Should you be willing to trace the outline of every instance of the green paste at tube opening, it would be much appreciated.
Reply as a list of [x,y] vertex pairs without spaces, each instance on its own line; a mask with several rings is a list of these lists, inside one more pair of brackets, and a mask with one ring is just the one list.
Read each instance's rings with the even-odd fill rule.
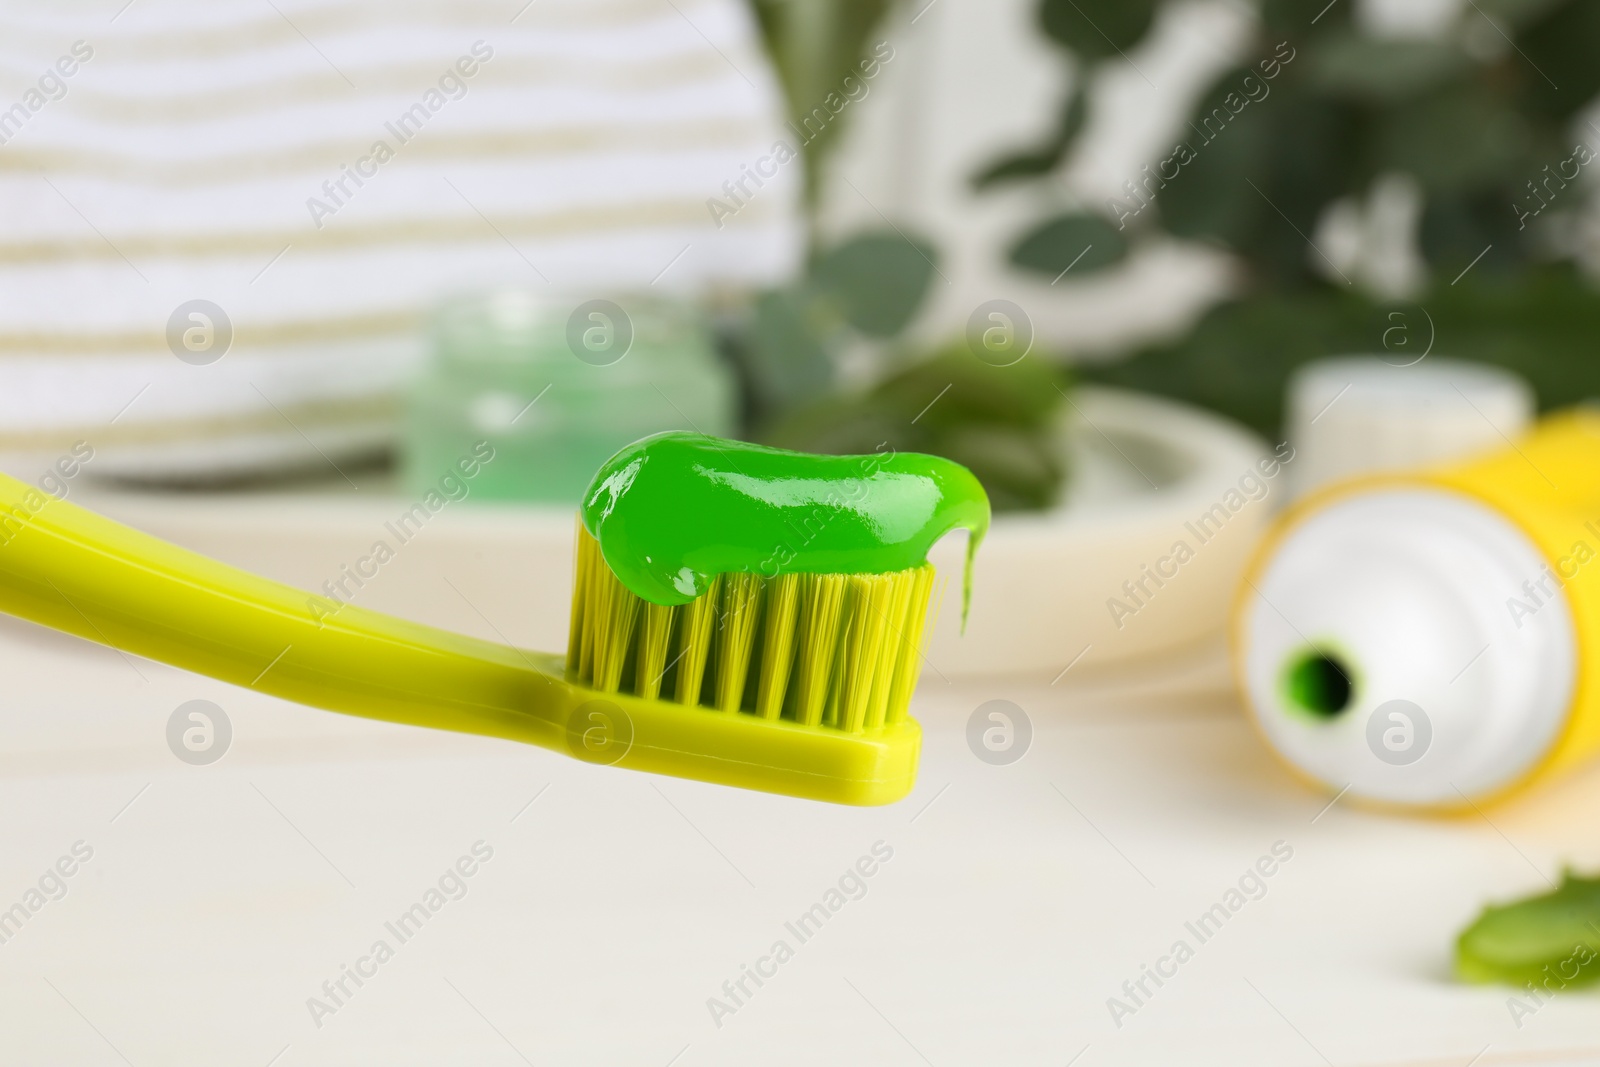
[[704,594],[717,574],[745,572],[771,577],[786,573],[885,573],[921,566],[934,543],[957,526],[969,531],[963,586],[963,626],[970,602],[973,557],[991,522],[988,498],[974,475],[960,464],[935,456],[885,450],[871,455],[815,455],[676,431],[653,435],[624,448],[603,465],[590,484],[581,509],[584,526],[599,543],[606,562],[624,585],[644,600],[661,605],[685,604]]

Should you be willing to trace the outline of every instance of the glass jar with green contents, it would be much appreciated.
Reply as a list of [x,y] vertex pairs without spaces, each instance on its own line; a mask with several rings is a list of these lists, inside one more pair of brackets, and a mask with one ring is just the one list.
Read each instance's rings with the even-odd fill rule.
[[467,483],[471,498],[576,504],[598,467],[621,447],[648,434],[676,428],[727,436],[735,424],[735,384],[728,366],[716,355],[702,315],[690,304],[661,297],[621,294],[609,299],[558,298],[528,290],[506,288],[447,301],[433,322],[431,359],[413,390],[408,408],[403,465],[407,491],[419,495],[438,487],[441,478],[458,470],[459,460],[481,461],[485,440],[494,451]]

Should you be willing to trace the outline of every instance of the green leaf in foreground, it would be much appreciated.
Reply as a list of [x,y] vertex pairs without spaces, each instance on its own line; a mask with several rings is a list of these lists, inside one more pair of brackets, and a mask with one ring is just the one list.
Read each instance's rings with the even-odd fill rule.
[[1560,886],[1551,892],[1505,905],[1490,906],[1457,938],[1456,970],[1463,979],[1479,982],[1502,982],[1518,986],[1533,985],[1551,992],[1584,986],[1600,980],[1600,878],[1582,878],[1567,870]]

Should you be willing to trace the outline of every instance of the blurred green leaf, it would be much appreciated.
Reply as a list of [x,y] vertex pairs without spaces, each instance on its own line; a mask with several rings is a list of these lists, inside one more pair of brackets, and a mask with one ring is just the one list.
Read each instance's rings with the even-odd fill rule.
[[1041,27],[1047,36],[1068,48],[1082,60],[1093,61],[1124,54],[1137,45],[1152,26],[1156,5],[1155,0],[1044,0],[1040,9]]
[[1471,265],[1476,274],[1505,274],[1527,263],[1527,246],[1520,240],[1518,221],[1507,196],[1499,189],[1472,195],[1439,195],[1429,199],[1425,206],[1419,230],[1419,243],[1424,257],[1447,282]]
[[963,341],[946,346],[930,359],[910,365],[881,383],[872,393],[879,402],[930,429],[951,428],[975,422],[1035,428],[1045,427],[1062,401],[1063,373],[1037,356],[1000,368],[975,357]]
[[1311,82],[1315,88],[1337,95],[1375,103],[1384,103],[1410,97],[1463,77],[1472,69],[1472,61],[1454,45],[1438,41],[1407,39],[1376,39],[1350,31],[1324,41],[1307,60]]
[[1040,434],[1019,432],[1013,428],[978,424],[966,424],[952,429],[932,443],[931,450],[968,468],[984,486],[994,511],[1003,512],[1046,509],[1058,501],[1066,471],[1064,447]]
[[1070,267],[1075,274],[1091,273],[1118,263],[1127,255],[1127,242],[1122,233],[1101,215],[1074,213],[1062,215],[1047,221],[1022,237],[1010,252],[1010,262],[1020,268],[1055,278]]
[[1479,275],[1482,262],[1454,286],[1449,275],[1436,279],[1434,290],[1409,303],[1383,303],[1340,288],[1230,302],[1210,310],[1188,336],[1176,342],[1143,349],[1125,361],[1081,366],[1077,371],[1084,380],[1148,391],[1212,407],[1270,436],[1279,432],[1287,377],[1302,363],[1327,356],[1366,353],[1385,355],[1385,332],[1397,322],[1389,316],[1399,310],[1410,331],[1425,331],[1431,317],[1434,357],[1476,360],[1506,367],[1531,381],[1543,410],[1600,397],[1600,360],[1593,359],[1594,337],[1600,335],[1600,294],[1571,268],[1548,268],[1499,280]]
[[[1456,973],[1469,981],[1500,982],[1519,987],[1540,983],[1547,990],[1585,987],[1600,980],[1600,883],[1600,878],[1585,878],[1568,869],[1558,888],[1508,904],[1489,907],[1459,935],[1456,946]],[[1554,987],[1547,983],[1554,976]]]
[[1259,203],[1257,229],[1242,250],[1255,272],[1251,281],[1266,289],[1322,284],[1327,264],[1310,241],[1327,206],[1344,195],[1364,194],[1376,174],[1364,146],[1368,124],[1363,108],[1315,93],[1297,83],[1280,83],[1281,97],[1266,102],[1258,119],[1264,118],[1253,194]]
[[1535,112],[1563,119],[1574,116],[1600,93],[1600,24],[1600,4],[1592,0],[1567,0],[1528,24],[1524,30],[1516,34],[1517,50],[1505,56],[1505,66],[1521,80],[1523,106]]
[[1080,84],[1066,99],[1058,126],[1050,141],[1038,148],[1019,152],[1000,158],[973,177],[974,189],[982,189],[999,182],[1037,176],[1050,172],[1061,162],[1085,125],[1088,109],[1088,86],[1086,80],[1080,80]]
[[1366,304],[1341,292],[1291,297],[1265,297],[1223,304],[1207,313],[1188,336],[1171,344],[1148,347],[1120,362],[1079,367],[1082,379],[1167,396],[1210,407],[1270,435],[1277,433],[1285,383],[1293,367],[1319,356],[1375,348],[1382,334],[1368,330]]
[[899,332],[914,316],[926,293],[936,267],[937,252],[932,245],[892,232],[869,232],[853,238],[823,254],[812,266],[812,282],[838,306],[842,315],[852,326],[870,337],[887,338]]
[[1416,177],[1429,192],[1456,192],[1510,184],[1529,166],[1526,154],[1533,138],[1527,122],[1498,94],[1477,86],[1463,85],[1400,104],[1383,114],[1373,145],[1378,168],[1406,171]]
[[[1268,151],[1268,127],[1251,104],[1239,116],[1232,116],[1223,101],[1241,82],[1246,71],[1237,68],[1222,75],[1202,97],[1195,110],[1196,119],[1180,132],[1181,146],[1168,155],[1178,171],[1157,193],[1160,215],[1167,229],[1178,237],[1221,240],[1238,249],[1246,245],[1255,230],[1258,216],[1267,206],[1249,183],[1253,174],[1259,183],[1264,159]],[[1164,176],[1172,171],[1158,163],[1156,170]],[[1249,121],[1236,124],[1235,120],[1249,115]]]
[[973,188],[979,190],[1004,182],[1037,177],[1050,173],[1059,163],[1063,153],[1053,143],[1035,149],[1020,151],[1000,157],[974,175],[972,179]]
[[1263,0],[1260,6],[1264,39],[1274,44],[1286,37],[1296,44],[1322,36],[1334,35],[1344,30],[1354,22],[1354,3],[1349,0],[1334,0],[1323,6],[1319,2],[1316,12],[1308,14],[1306,0]]
[[[862,68],[863,61],[878,65],[877,44],[887,49],[891,60],[894,52],[885,40],[874,41],[874,33],[893,0],[749,0],[784,90],[789,118],[795,128],[807,130],[802,156],[806,179],[806,203],[814,206],[820,191],[820,174],[826,156],[837,141],[845,110],[835,115],[826,105],[830,94],[851,98],[851,86],[870,83]],[[830,115],[829,121],[808,129],[805,122],[819,108]]]
[[818,314],[809,295],[799,289],[765,291],[756,299],[748,326],[734,341],[732,354],[743,376],[751,414],[758,420],[824,395],[833,384],[833,367],[828,348],[822,339],[827,335],[826,324],[817,322]]
[[[1182,147],[1193,155],[1156,195],[1161,218],[1168,232],[1184,238],[1218,241],[1240,254],[1251,269],[1250,280],[1257,287],[1279,289],[1321,284],[1322,263],[1308,241],[1329,204],[1343,196],[1364,192],[1375,173],[1363,142],[1369,124],[1365,107],[1318,92],[1305,74],[1308,57],[1302,55],[1270,84],[1271,93],[1240,108],[1240,89],[1251,68],[1236,68],[1221,75],[1197,106]],[[1163,176],[1173,172],[1164,162],[1156,168]]]
[[[1593,337],[1600,334],[1600,296],[1572,265],[1539,266],[1555,252],[1543,239],[1556,215],[1576,213],[1594,198],[1583,182],[1555,190],[1556,202],[1540,221],[1519,230],[1519,211],[1534,203],[1528,188],[1572,156],[1574,139],[1596,144],[1600,130],[1575,130],[1575,121],[1600,93],[1600,0],[1471,0],[1449,32],[1432,41],[1382,39],[1362,32],[1351,1],[1258,0],[1262,26],[1250,50],[1257,60],[1275,57],[1274,78],[1256,62],[1223,72],[1202,95],[1176,145],[1129,178],[1141,192],[1106,208],[1112,228],[1135,212],[1141,225],[1155,221],[1176,237],[1219,243],[1237,254],[1243,268],[1245,297],[1212,309],[1186,339],[1141,350],[1125,362],[1086,367],[1084,377],[1205,403],[1270,433],[1276,431],[1287,375],[1305,360],[1351,352],[1380,352],[1395,307],[1368,299],[1343,277],[1330,284],[1311,240],[1334,202],[1364,202],[1380,177],[1397,172],[1413,176],[1424,191],[1419,243],[1435,289],[1403,313],[1436,321],[1436,354],[1499,363],[1529,378],[1546,406],[1600,395],[1600,361],[1592,359]],[[1046,34],[1092,64],[1134,46],[1150,28],[1150,6],[1044,0],[1039,11]],[[1014,252],[1017,262],[1053,275],[1093,241],[1081,220],[1045,220]],[[982,177],[992,181],[1044,171],[1049,160],[1040,152],[1004,161]]]
[[1469,9],[1464,15],[1469,17],[1475,13],[1480,16],[1486,15],[1497,21],[1500,26],[1508,30],[1522,28],[1553,13],[1556,9],[1577,5],[1573,0],[1474,0],[1475,12]]
[[[1242,105],[1242,87],[1253,69],[1243,67],[1223,72],[1201,99],[1183,136],[1182,151],[1167,156],[1181,166],[1156,196],[1164,227],[1178,237],[1218,241],[1240,253],[1255,270],[1254,282],[1273,287],[1301,284],[1315,276],[1309,265],[1306,235],[1312,233],[1322,210],[1350,184],[1350,170],[1360,159],[1352,147],[1351,107],[1310,93],[1298,68],[1286,66],[1265,97]],[[1163,162],[1156,169],[1164,175],[1173,173]]]
[[982,362],[960,341],[923,360],[906,367],[861,396],[820,402],[780,422],[762,436],[766,443],[808,451],[839,454],[870,453],[883,447],[940,455],[968,466],[983,484],[996,511],[1044,508],[1057,500],[1067,471],[1064,447],[1055,430],[1066,384],[1064,373],[1034,356],[1003,368]]

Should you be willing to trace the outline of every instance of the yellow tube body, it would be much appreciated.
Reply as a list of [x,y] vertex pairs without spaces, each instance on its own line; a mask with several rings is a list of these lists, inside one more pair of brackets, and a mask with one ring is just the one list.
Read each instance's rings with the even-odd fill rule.
[[[1550,776],[1591,759],[1600,748],[1600,560],[1600,411],[1581,408],[1550,415],[1523,437],[1501,449],[1439,468],[1355,478],[1311,493],[1280,516],[1248,568],[1233,609],[1234,672],[1258,728],[1262,711],[1250,694],[1245,661],[1248,651],[1246,615],[1266,572],[1286,543],[1310,520],[1342,502],[1387,490],[1428,489],[1457,494],[1487,507],[1513,525],[1533,545],[1560,582],[1558,595],[1566,600],[1575,632],[1576,656],[1571,700],[1558,734],[1540,758],[1514,780],[1487,794],[1451,798],[1421,807],[1442,812],[1473,810],[1473,806],[1504,798]],[[1285,757],[1298,777],[1311,777]],[[1292,605],[1280,609],[1293,617]]]
[[1502,513],[1538,547],[1561,582],[1576,631],[1578,653],[1574,695],[1563,732],[1544,760],[1506,793],[1590,759],[1600,750],[1600,623],[1600,412],[1580,407],[1544,419],[1523,440],[1486,456],[1420,476],[1425,480],[1478,499]]

